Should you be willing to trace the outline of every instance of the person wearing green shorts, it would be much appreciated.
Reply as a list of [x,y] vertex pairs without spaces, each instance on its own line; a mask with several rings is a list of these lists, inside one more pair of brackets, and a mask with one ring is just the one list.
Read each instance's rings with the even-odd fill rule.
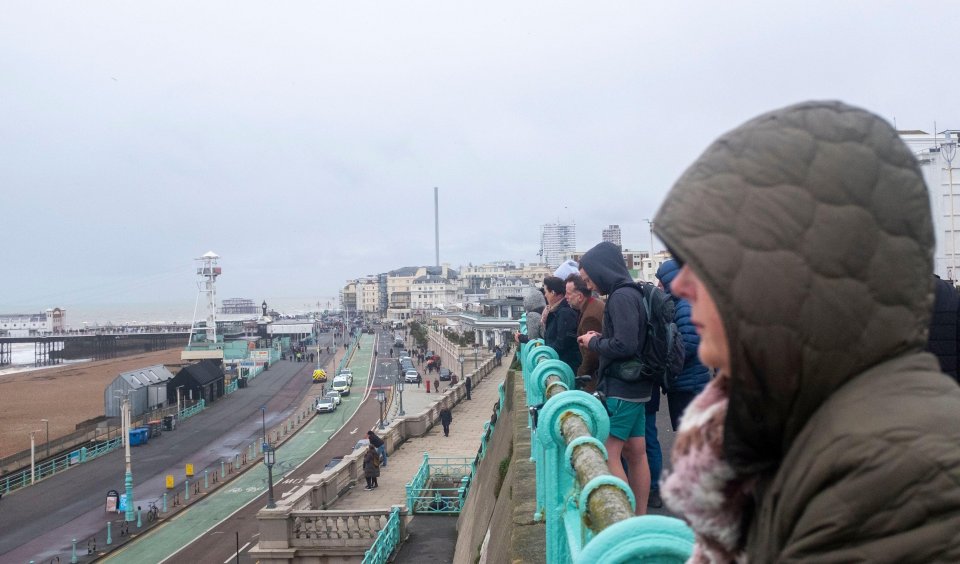
[[631,401],[615,398],[606,398],[607,410],[610,415],[610,435],[622,441],[627,441],[632,438],[645,437],[645,403]]
[[[637,515],[645,515],[650,491],[650,471],[646,454],[645,427],[645,403],[651,400],[652,382],[643,379],[630,381],[620,378],[619,368],[623,363],[640,359],[645,339],[646,316],[643,301],[643,288],[634,283],[624,261],[620,247],[604,241],[591,249],[579,260],[580,276],[589,289],[607,297],[602,320],[602,332],[589,331],[577,338],[580,346],[596,352],[599,360],[597,370],[597,390],[604,398],[610,418],[610,433],[605,443],[609,471],[629,484],[635,498]],[[629,470],[629,478],[621,460],[622,456]]]

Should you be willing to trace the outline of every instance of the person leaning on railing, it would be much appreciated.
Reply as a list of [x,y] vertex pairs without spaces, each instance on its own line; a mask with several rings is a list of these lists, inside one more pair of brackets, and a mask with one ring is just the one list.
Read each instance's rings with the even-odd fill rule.
[[699,358],[719,373],[685,410],[673,452],[673,470],[660,487],[667,506],[687,519],[697,536],[692,562],[960,562],[960,386],[941,372],[935,356],[924,352],[931,307],[934,236],[929,195],[918,162],[894,129],[882,118],[839,102],[808,102],[765,114],[720,137],[676,182],[654,220],[655,232],[682,266],[670,289],[691,304],[693,322],[700,334]]

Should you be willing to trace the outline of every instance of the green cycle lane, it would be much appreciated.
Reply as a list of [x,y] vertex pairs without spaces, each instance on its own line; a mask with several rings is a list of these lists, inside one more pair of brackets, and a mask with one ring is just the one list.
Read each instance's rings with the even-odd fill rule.
[[[257,465],[141,538],[131,542],[104,560],[108,562],[140,564],[146,562],[160,562],[191,543],[234,513],[261,495],[267,490],[268,473],[264,464]],[[273,476],[275,485],[284,479],[284,475],[294,469],[315,454],[344,423],[357,411],[367,386],[371,365],[374,336],[362,335],[360,348],[354,352],[349,365],[354,371],[354,380],[350,395],[343,398],[341,406],[335,412],[316,416],[303,429],[277,448]]]

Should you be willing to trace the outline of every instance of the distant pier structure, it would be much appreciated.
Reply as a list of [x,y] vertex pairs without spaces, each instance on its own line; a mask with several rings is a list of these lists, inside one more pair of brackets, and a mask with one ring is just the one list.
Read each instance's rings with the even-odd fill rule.
[[16,337],[10,336],[0,337],[0,367],[11,365],[13,360],[13,344],[31,343],[34,347],[34,359],[33,366],[39,367],[59,364],[66,360],[77,360],[82,359],[103,360],[122,356],[182,347],[187,341],[189,334],[189,326],[185,324],[126,326],[100,329],[95,333],[78,333]]

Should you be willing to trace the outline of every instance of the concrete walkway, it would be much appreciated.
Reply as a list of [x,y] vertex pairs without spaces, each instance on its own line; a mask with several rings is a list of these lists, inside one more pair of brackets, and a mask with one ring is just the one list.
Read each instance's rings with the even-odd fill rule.
[[[426,435],[408,440],[401,445],[397,451],[389,454],[387,467],[381,467],[381,475],[378,480],[380,488],[370,491],[364,490],[362,486],[354,488],[346,495],[337,500],[329,509],[344,510],[379,508],[406,504],[406,485],[415,475],[423,461],[423,455],[425,451],[432,457],[464,457],[472,459],[479,449],[484,423],[489,421],[495,404],[499,399],[498,387],[504,380],[509,366],[504,361],[501,366],[494,368],[481,384],[472,390],[472,400],[464,400],[452,409],[453,418],[450,428],[450,437],[443,437],[442,425],[436,424]],[[405,411],[409,414],[421,413],[441,396],[433,394],[426,394],[424,388],[417,390],[416,385],[407,385],[404,393]],[[444,382],[441,389],[445,390],[448,383]]]

